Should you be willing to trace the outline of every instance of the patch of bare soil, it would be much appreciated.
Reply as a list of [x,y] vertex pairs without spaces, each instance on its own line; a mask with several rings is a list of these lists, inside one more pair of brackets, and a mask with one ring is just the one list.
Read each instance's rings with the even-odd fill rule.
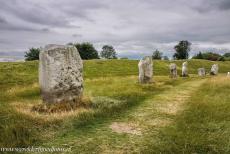
[[176,114],[184,109],[182,108],[183,104],[187,101],[186,100],[190,98],[191,97],[187,94],[183,96],[177,96],[173,98],[172,99],[172,100],[166,103],[158,104],[156,106],[157,109],[163,113],[172,115],[176,115]]
[[168,126],[172,121],[173,120],[161,118],[156,118],[154,119],[146,121],[148,122],[148,125],[161,128],[162,127]]
[[126,133],[136,135],[140,135],[142,134],[140,128],[138,128],[136,124],[131,123],[119,122],[113,122],[110,126],[110,127],[114,132],[119,133]]

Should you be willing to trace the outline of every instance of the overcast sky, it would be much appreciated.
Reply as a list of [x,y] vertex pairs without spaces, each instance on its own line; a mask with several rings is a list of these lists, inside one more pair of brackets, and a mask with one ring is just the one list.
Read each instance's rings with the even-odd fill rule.
[[12,53],[25,51],[31,47],[39,47],[49,43],[61,44],[65,44],[69,42],[83,42],[85,41],[93,43],[99,51],[104,44],[109,44],[114,46],[120,57],[128,56],[129,57],[140,57],[146,55],[150,55],[157,48],[166,55],[171,56],[174,52],[173,47],[179,40],[189,40],[192,44],[192,54],[198,51],[214,51],[222,53],[230,50],[230,0],[137,0],[0,0],[0,52],[7,52]]

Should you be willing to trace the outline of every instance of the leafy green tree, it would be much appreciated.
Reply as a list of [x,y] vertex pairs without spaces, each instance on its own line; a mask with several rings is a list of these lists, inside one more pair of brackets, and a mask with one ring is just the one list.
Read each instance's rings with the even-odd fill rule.
[[158,50],[156,50],[153,52],[152,59],[162,59],[162,57],[163,53]]
[[77,48],[80,55],[82,59],[86,60],[91,59],[99,59],[98,52],[94,47],[93,44],[89,43],[90,42],[86,42],[82,43],[77,43],[73,45]]
[[188,59],[189,55],[189,52],[191,48],[190,49],[191,44],[190,42],[186,40],[183,40],[179,42],[174,48],[176,52],[173,56],[175,60],[176,59]]
[[25,56],[24,56],[26,61],[39,60],[39,56],[40,50],[39,48],[30,48],[28,52],[25,52]]
[[226,53],[222,56],[226,57],[230,57],[230,53]]
[[217,60],[220,61],[225,61],[226,60],[224,56],[219,57]]
[[122,57],[119,59],[130,59],[127,57]]
[[225,60],[230,61],[230,53],[225,53],[223,56]]
[[222,56],[219,54],[211,52],[205,52],[207,53],[203,53],[203,55],[204,59],[214,61],[222,60],[221,59]]
[[100,54],[100,55],[102,58],[111,59],[117,59],[117,55],[115,49],[114,50],[113,46],[108,45],[104,45],[102,48],[102,50]]
[[169,60],[169,57],[167,56],[163,56],[163,60]]
[[203,53],[199,52],[199,53],[191,58],[196,59],[202,59],[214,61],[225,61],[225,57],[220,55],[220,54],[212,52],[205,52]]
[[192,59],[204,59],[203,55],[200,51],[198,54],[192,57]]

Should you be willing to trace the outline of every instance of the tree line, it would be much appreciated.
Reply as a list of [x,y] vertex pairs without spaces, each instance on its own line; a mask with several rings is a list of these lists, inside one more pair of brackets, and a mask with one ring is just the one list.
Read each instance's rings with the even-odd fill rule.
[[[74,43],[68,43],[68,45],[72,45],[76,47],[77,48],[80,55],[82,59],[86,60],[93,59],[105,58],[106,59],[117,59],[117,54],[113,46],[109,45],[104,45],[102,48],[102,52],[101,50],[100,55],[93,45],[94,44],[92,44],[88,42],[84,42],[82,43],[78,43],[72,44]],[[30,48],[28,52],[25,53],[25,59],[26,61],[37,60],[39,59],[40,48]]]
[[[189,53],[191,49],[191,43],[189,41],[185,40],[181,41],[174,47],[175,52],[176,51],[173,56],[173,59],[177,60],[184,59],[188,59],[189,57]],[[214,52],[199,52],[199,53],[193,56],[192,59],[202,59],[214,61],[230,61],[230,53],[226,53],[222,55]],[[158,50],[157,50],[153,52],[152,58],[155,59],[162,59],[167,60],[170,59],[166,56],[161,56],[164,54]]]
[[[80,55],[83,60],[96,59],[101,59],[99,58],[108,59],[118,59],[117,54],[113,46],[109,45],[104,45],[101,50],[99,55],[99,53],[98,52],[92,44],[88,42],[85,42],[81,43],[68,43],[68,45],[74,45],[78,50]],[[174,48],[175,52],[173,56],[173,59],[177,60],[182,59],[188,59],[189,57],[189,53],[191,49],[191,44],[190,42],[186,40],[181,40]],[[221,61],[230,60],[230,53],[226,53],[223,55],[211,52],[199,52],[198,54],[192,57],[192,59],[203,59],[215,61]],[[25,53],[25,59],[26,61],[37,60],[39,59],[40,48],[30,48],[28,52]],[[154,59],[169,60],[168,56],[163,56],[163,53],[158,50],[155,50],[152,55],[153,60]],[[127,58],[120,58],[123,59],[129,59]]]

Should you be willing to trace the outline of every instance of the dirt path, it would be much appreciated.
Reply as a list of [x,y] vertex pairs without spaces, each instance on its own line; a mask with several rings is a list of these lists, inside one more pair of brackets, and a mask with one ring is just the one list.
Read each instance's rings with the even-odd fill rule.
[[109,127],[113,131],[117,133],[124,133],[132,135],[139,135],[139,136],[143,135],[143,137],[139,137],[138,141],[141,145],[146,136],[150,135],[147,133],[151,132],[151,136],[154,131],[157,136],[157,133],[160,129],[169,125],[174,121],[176,116],[181,112],[182,112],[188,100],[193,92],[207,80],[203,79],[202,80],[188,81],[184,83],[174,87],[172,87],[160,94],[153,97],[149,99],[144,102],[134,110],[130,111],[127,115],[127,117],[123,117],[111,123]]
[[183,83],[172,85],[168,85],[168,89],[165,90],[155,95],[151,96],[146,100],[137,106],[116,117],[112,118],[107,121],[101,121],[97,119],[97,123],[89,125],[80,129],[79,128],[69,131],[62,137],[56,139],[50,146],[57,145],[67,145],[72,148],[72,153],[86,153],[90,151],[95,151],[92,153],[142,153],[143,148],[148,148],[148,144],[152,145],[156,141],[161,138],[156,135],[165,127],[172,125],[178,115],[183,111],[186,106],[186,103],[190,97],[192,93],[196,91],[207,79],[185,79]]

